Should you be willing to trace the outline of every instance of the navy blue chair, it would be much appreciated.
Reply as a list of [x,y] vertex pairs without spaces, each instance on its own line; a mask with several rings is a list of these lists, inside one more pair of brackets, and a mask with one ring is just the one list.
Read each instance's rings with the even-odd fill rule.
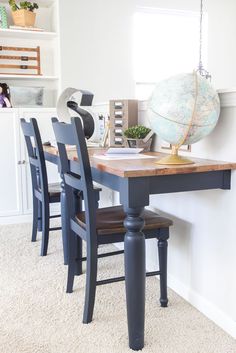
[[[109,207],[105,208],[98,208],[99,195],[99,191],[94,188],[88,152],[81,122],[79,118],[72,118],[72,124],[67,124],[60,122],[54,117],[52,123],[58,147],[61,164],[61,171],[64,179],[66,196],[68,211],[68,221],[70,230],[69,239],[69,262],[67,284],[67,292],[72,292],[75,273],[75,268],[81,267],[82,261],[86,261],[86,280],[85,301],[83,319],[83,323],[88,323],[92,321],[95,298],[96,286],[124,280],[124,276],[97,281],[97,260],[101,257],[116,255],[123,253],[125,251],[115,251],[103,254],[98,254],[98,245],[115,243],[124,241],[124,236],[126,232],[123,223],[125,218],[125,214],[122,206]],[[143,214],[145,221],[144,231],[146,239],[150,238],[154,238],[158,239],[159,262],[160,270],[148,273],[147,276],[160,275],[160,302],[163,307],[167,306],[168,301],[167,294],[167,241],[169,237],[169,228],[172,224],[171,220],[160,216],[146,209]],[[68,155],[67,145],[75,145],[78,157],[78,160],[71,160]],[[82,257],[82,241],[86,242],[87,257]],[[75,201],[78,196],[84,201],[84,212],[81,208],[81,202]]]
[[37,231],[42,229],[42,235],[41,256],[46,256],[48,247],[49,235],[50,231],[60,230],[62,227],[56,227],[50,228],[50,219],[53,218],[61,217],[61,215],[50,215],[50,204],[55,203],[59,203],[61,192],[60,183],[48,184],[47,172],[42,142],[38,126],[36,119],[32,118],[29,123],[24,120],[26,119],[21,119],[21,126],[25,140],[27,149],[30,167],[32,185],[33,207],[33,215],[32,242],[35,242],[37,237]]

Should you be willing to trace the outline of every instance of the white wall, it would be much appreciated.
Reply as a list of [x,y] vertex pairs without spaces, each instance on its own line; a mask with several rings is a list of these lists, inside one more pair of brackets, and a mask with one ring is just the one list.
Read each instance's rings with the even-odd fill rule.
[[209,24],[208,45],[209,49],[208,54],[209,62],[208,68],[212,75],[214,84],[218,88],[236,87],[236,71],[234,70],[236,57],[235,37],[236,31],[236,23],[235,19],[236,7],[236,1],[232,0],[206,0],[209,17]]
[[[59,0],[60,4],[62,69],[62,83],[63,87],[71,86],[91,89],[95,94],[95,102],[107,101],[112,98],[134,98],[135,92],[132,64],[132,17],[137,6],[159,7],[198,11],[200,0],[101,0],[97,1],[91,0],[70,0],[70,7],[66,0]],[[205,0],[205,7],[208,11],[209,19],[209,37],[208,68],[212,74],[216,88],[223,88],[236,86],[236,72],[233,67],[236,60],[236,49],[235,44],[236,22],[234,18],[236,11],[236,2],[232,0]]]
[[[228,191],[218,190],[191,192],[151,196],[151,207],[157,211],[161,209],[161,213],[173,219],[174,225],[171,230],[171,238],[169,244],[169,285],[176,291],[236,338],[236,308],[234,303],[236,295],[236,285],[234,272],[236,264],[235,250],[236,244],[235,230],[236,224],[235,210],[236,190],[236,172],[232,172],[232,189]],[[192,146],[191,156],[220,160],[236,161],[235,139],[236,127],[236,95],[233,107],[223,107],[218,125],[211,135],[200,142]],[[152,270],[157,267],[156,248],[150,241],[147,245],[147,266]],[[146,111],[140,111],[140,122],[147,124]],[[156,149],[160,149],[162,141],[156,140]]]
[[[234,272],[236,265],[235,251],[236,247],[234,205],[236,197],[236,176],[233,172],[232,191],[209,191],[156,196],[152,198],[151,203],[153,207],[162,210],[174,220],[175,224],[172,230],[169,252],[169,283],[173,288],[229,332],[236,337],[236,309],[235,305],[236,287]],[[70,8],[65,0],[60,0],[61,5],[62,51],[62,78],[63,86],[72,86],[90,89],[94,92],[96,101],[106,101],[112,98],[133,98],[135,90],[132,69],[132,16],[137,5],[192,10],[199,8],[199,0],[102,0],[98,1],[90,0],[70,0]],[[207,0],[207,4],[209,20],[209,54],[208,69],[211,71],[216,88],[228,88],[236,86],[236,73],[235,69],[236,55],[235,43],[236,31],[236,23],[235,19],[236,7],[236,0]],[[236,131],[236,108],[223,108],[220,122],[215,131],[208,137],[193,147],[193,152],[196,156],[209,157],[213,159],[236,160],[234,144],[234,138]],[[149,247],[147,259],[149,267],[153,267],[155,263],[156,253]],[[140,119],[146,119],[143,111]]]
[[100,1],[88,0],[70,0],[70,7],[65,0],[60,0],[61,4],[61,20],[62,36],[61,40],[62,54],[62,81],[64,87],[71,86],[90,89],[95,95],[95,102],[101,102],[106,101],[114,97],[119,97],[132,98],[134,94],[134,82],[132,76],[132,61],[131,57],[132,53],[132,24],[131,20],[133,7],[133,2],[125,0],[104,0]]

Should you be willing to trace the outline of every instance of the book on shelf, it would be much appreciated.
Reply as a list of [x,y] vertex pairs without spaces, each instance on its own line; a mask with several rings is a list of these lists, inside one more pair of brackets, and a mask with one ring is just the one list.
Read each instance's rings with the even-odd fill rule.
[[8,27],[7,14],[5,6],[0,6],[0,28],[5,29],[9,28]]
[[28,27],[18,26],[13,25],[9,26],[10,29],[17,30],[33,31],[38,32],[44,32],[45,30],[41,28],[33,27]]

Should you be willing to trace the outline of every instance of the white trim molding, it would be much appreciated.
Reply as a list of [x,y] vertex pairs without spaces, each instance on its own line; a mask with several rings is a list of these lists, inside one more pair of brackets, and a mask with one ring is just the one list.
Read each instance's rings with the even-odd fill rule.
[[32,215],[28,214],[29,215],[8,216],[0,217],[0,226],[9,225],[17,224],[28,223],[32,223]]
[[170,288],[202,313],[208,318],[230,335],[236,339],[236,323],[233,319],[228,316],[212,303],[200,295],[189,287],[188,287],[174,277],[168,274],[168,287]]
[[[231,336],[236,339],[236,323],[233,319],[228,316],[212,303],[200,295],[195,291],[180,281],[172,275],[168,274],[168,287],[193,306],[203,314],[226,332]],[[149,262],[149,266],[147,266],[147,271],[153,271],[156,267],[156,263]],[[114,244],[119,250],[123,250],[123,243],[118,244]],[[157,276],[158,280],[160,278]]]
[[[221,106],[222,108],[229,107],[236,107],[236,88],[232,88],[234,89],[223,89],[217,90],[217,91],[219,95]],[[140,100],[139,103],[139,111],[146,111],[147,109],[147,101],[145,100]]]
[[229,107],[235,107],[236,105],[236,88],[232,88],[234,89],[222,89],[217,91],[219,95],[220,99],[221,106],[222,108]]

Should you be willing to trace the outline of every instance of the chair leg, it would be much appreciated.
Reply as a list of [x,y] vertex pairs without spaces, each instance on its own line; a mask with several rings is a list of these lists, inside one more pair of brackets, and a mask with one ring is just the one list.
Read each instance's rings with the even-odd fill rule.
[[66,293],[71,293],[73,292],[73,288],[75,272],[75,265],[74,261],[69,260],[68,267],[67,284]]
[[75,271],[75,275],[78,276],[82,274],[83,273],[82,268],[82,261],[81,259],[83,255],[83,242],[81,238],[77,236],[76,237],[76,252],[75,259],[76,257]]
[[[71,230],[69,235],[68,250],[68,267],[67,286],[66,293],[72,293],[73,291],[74,278],[76,274],[77,262],[78,248],[77,250],[78,244],[80,244],[80,242],[82,247],[82,240]],[[81,271],[80,275],[82,272],[82,261],[80,261],[81,263]],[[78,242],[78,237],[79,239],[79,243]],[[83,255],[79,256],[82,257],[82,256]]]
[[92,320],[94,307],[96,290],[97,270],[97,247],[93,246],[92,250],[89,244],[87,241],[87,259],[86,266],[87,264],[86,271],[86,286],[85,301],[83,319],[83,323],[90,323]]
[[64,264],[67,265],[68,265],[68,261],[69,243],[69,238],[68,240],[70,229],[69,220],[69,216],[67,204],[66,200],[65,187],[63,179],[63,177],[62,176],[61,189],[61,214],[62,234],[63,252],[64,260]]
[[167,307],[168,303],[167,290],[167,258],[168,242],[166,238],[160,238],[158,241],[159,264],[160,274],[160,301],[161,307]]
[[41,256],[46,256],[47,254],[48,245],[49,237],[49,215],[50,217],[49,210],[49,204],[43,201],[42,204],[42,237],[41,252]]
[[[82,262],[81,257],[82,259],[83,253],[82,249],[83,247],[83,243],[82,239],[78,236],[76,236],[76,251],[77,249],[76,258],[76,262],[75,275],[78,276],[82,274]],[[81,195],[79,196],[77,192],[74,192],[73,195],[74,195],[73,199],[74,203],[74,209],[77,213],[82,211],[82,200]]]
[[32,242],[36,242],[38,226],[38,207],[39,203],[36,197],[33,197],[33,219],[32,232],[32,236],[31,240]]
[[41,232],[42,232],[42,202],[40,201],[38,201],[38,231]]

